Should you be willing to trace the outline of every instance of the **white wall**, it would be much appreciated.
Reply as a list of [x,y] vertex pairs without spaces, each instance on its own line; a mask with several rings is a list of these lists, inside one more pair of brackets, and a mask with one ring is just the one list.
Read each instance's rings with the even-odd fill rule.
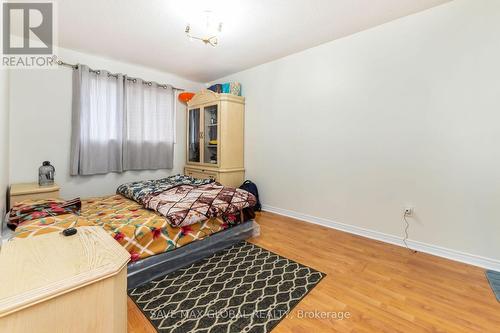
[[500,0],[458,0],[435,8],[223,78],[217,82],[233,80],[241,82],[247,100],[246,115],[246,176],[257,183],[264,204],[276,211],[304,214],[323,219],[328,223],[334,221],[399,237],[402,233],[401,212],[407,204],[415,207],[415,218],[411,219],[410,239],[493,259],[500,258]]
[[4,69],[0,69],[0,235],[1,233],[1,223],[5,215],[6,205],[6,196],[9,179],[9,109],[8,111],[9,104],[8,71]]
[[[166,170],[118,173],[97,176],[73,177],[69,176],[71,119],[72,69],[61,66],[59,69],[24,69],[10,70],[10,103],[11,107],[10,122],[10,144],[11,148],[10,169],[10,183],[37,181],[39,167],[44,160],[49,160],[56,168],[56,181],[61,187],[62,196],[68,198],[80,196],[85,197],[112,194],[118,185],[125,182],[144,179],[158,178],[181,172],[185,161],[185,107],[178,103],[177,124],[177,142],[175,149],[174,170]],[[182,79],[174,75],[156,70],[90,55],[66,49],[59,49],[58,56],[66,62],[86,64],[95,69],[104,69],[162,83],[169,83],[177,87],[195,91],[201,88],[200,84]]]

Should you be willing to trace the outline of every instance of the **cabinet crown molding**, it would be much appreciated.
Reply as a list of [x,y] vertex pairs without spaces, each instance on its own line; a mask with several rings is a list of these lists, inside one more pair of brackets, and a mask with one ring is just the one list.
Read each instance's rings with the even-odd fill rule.
[[212,102],[227,101],[231,101],[229,102],[244,104],[245,102],[245,98],[241,96],[231,95],[233,94],[220,93],[216,93],[208,89],[204,89],[194,95],[192,99],[187,103],[188,107],[189,107]]

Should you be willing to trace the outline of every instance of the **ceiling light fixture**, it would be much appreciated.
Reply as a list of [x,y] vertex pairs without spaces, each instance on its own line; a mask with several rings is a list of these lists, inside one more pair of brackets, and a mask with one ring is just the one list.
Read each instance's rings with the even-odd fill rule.
[[201,31],[199,35],[194,35],[192,31],[192,24],[188,23],[185,29],[185,34],[191,39],[201,40],[204,44],[213,46],[214,47],[218,45],[218,36],[222,30],[222,22],[215,22],[213,14],[211,11],[205,11],[205,25],[200,28]]

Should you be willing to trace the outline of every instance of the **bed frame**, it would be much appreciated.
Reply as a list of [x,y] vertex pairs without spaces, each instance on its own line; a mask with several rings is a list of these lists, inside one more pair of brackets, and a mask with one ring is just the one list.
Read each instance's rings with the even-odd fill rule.
[[199,241],[192,242],[177,249],[140,260],[129,264],[127,278],[128,289],[132,289],[137,287],[154,279],[190,265],[213,254],[244,240],[259,234],[259,226],[253,219],[226,230],[212,235]]

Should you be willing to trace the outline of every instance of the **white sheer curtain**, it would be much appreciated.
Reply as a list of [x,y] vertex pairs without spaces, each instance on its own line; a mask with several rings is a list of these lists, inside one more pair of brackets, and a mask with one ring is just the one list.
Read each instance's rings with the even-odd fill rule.
[[175,122],[174,92],[170,86],[160,86],[155,83],[146,84],[140,79],[133,80],[125,80],[125,122],[124,157],[124,170],[162,169],[169,169],[173,168],[174,135]]
[[73,103],[71,156],[70,175],[83,175],[100,174],[112,172],[123,172],[123,102],[124,98],[123,75],[112,75],[106,71],[91,71],[86,65],[79,65],[73,74]]

